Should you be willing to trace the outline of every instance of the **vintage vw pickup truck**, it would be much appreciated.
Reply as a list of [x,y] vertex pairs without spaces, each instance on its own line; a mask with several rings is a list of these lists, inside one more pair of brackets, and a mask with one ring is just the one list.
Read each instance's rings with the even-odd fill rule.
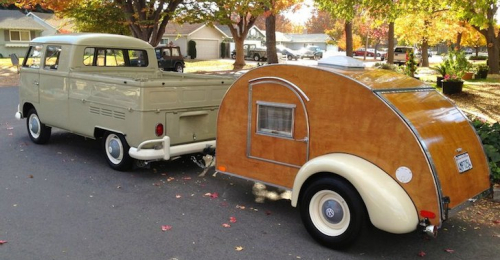
[[126,36],[103,34],[76,34],[42,37],[36,38],[30,43],[28,52],[22,64],[19,89],[20,101],[16,118],[26,118],[28,134],[32,141],[38,144],[47,143],[51,134],[51,127],[55,127],[90,138],[97,139],[101,138],[107,161],[113,169],[124,170],[131,168],[133,159],[144,161],[167,160],[174,156],[199,152],[209,145],[215,146],[215,128],[217,113],[222,97],[234,79],[226,77],[181,74],[159,70],[154,48],[144,41]]
[[319,67],[309,67],[286,65],[273,65],[256,68],[241,76],[229,89],[220,106],[217,123],[217,171],[252,180],[291,191],[291,205],[298,206],[306,229],[321,244],[334,248],[343,248],[354,242],[367,219],[378,229],[397,234],[410,233],[422,225],[428,234],[435,235],[437,230],[450,215],[467,205],[468,201],[488,193],[491,188],[489,167],[480,140],[468,120],[455,105],[433,88],[418,80],[391,71],[364,69],[362,63],[349,57],[329,57],[319,61]]

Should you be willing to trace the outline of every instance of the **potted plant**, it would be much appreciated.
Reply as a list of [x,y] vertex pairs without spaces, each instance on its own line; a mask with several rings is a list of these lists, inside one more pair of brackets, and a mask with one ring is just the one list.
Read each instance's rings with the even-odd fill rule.
[[440,63],[440,64],[431,68],[439,73],[439,76],[437,76],[437,82],[436,82],[438,87],[442,87],[442,81],[444,78],[446,74],[446,67],[444,63]]
[[476,79],[486,79],[489,71],[489,66],[486,64],[477,64],[473,67],[475,67],[476,75],[475,74]]
[[452,94],[459,93],[462,91],[464,82],[462,79],[462,77],[455,74],[446,74],[443,80],[442,81],[442,85],[443,93],[446,94]]

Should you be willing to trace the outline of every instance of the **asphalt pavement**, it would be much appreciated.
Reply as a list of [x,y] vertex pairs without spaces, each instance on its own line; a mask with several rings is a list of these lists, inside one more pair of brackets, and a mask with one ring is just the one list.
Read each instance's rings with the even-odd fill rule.
[[201,170],[187,158],[152,164],[147,168],[137,168],[128,172],[117,172],[108,167],[98,141],[88,139],[56,129],[47,145],[36,145],[31,142],[26,132],[25,120],[18,121],[14,117],[18,101],[18,87],[1,87],[0,92],[0,242],[0,260],[65,259],[105,260],[114,259],[180,259],[421,259],[498,259],[500,251],[500,227],[477,224],[453,217],[443,225],[437,238],[432,239],[418,232],[400,235],[389,234],[367,226],[357,243],[345,251],[336,251],[320,246],[308,235],[301,222],[298,209],[292,207],[287,199],[256,204],[252,190],[253,182],[210,172],[204,177],[197,177]]

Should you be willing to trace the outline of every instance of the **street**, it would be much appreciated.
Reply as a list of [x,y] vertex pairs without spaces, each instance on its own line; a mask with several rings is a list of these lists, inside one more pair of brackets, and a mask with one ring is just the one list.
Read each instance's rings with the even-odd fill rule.
[[153,163],[146,168],[137,168],[128,172],[113,171],[106,163],[99,141],[88,139],[54,128],[49,143],[43,146],[32,143],[27,134],[25,120],[18,121],[14,117],[18,102],[18,87],[0,87],[0,242],[0,260],[47,259],[83,259],[87,260],[128,259],[299,259],[407,259],[417,258],[438,259],[497,259],[500,252],[500,225],[475,224],[454,216],[444,224],[436,239],[430,238],[418,232],[400,235],[386,233],[368,226],[354,246],[344,251],[335,251],[321,246],[312,239],[303,227],[298,209],[291,206],[288,200],[256,202],[252,190],[253,182],[220,174],[213,176],[213,169],[204,177],[197,177],[202,170],[187,158],[181,158],[173,161]]

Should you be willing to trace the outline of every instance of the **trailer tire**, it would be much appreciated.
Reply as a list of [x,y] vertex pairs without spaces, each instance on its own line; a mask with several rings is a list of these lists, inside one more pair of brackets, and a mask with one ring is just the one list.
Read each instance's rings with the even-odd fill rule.
[[103,136],[102,142],[105,155],[108,163],[113,170],[124,171],[129,170],[132,166],[133,160],[130,156],[128,152],[130,148],[124,136],[120,134],[112,132],[106,132]]
[[358,237],[366,221],[366,210],[363,201],[358,193],[351,184],[344,180],[339,178],[318,178],[306,186],[299,205],[302,220],[307,231],[317,242],[327,247],[335,249],[341,249],[350,246]]
[[28,112],[26,124],[27,128],[27,131],[30,138],[34,143],[39,144],[44,144],[48,142],[50,138],[51,134],[51,127],[48,127],[40,121],[40,119],[37,114],[36,110],[32,107]]

